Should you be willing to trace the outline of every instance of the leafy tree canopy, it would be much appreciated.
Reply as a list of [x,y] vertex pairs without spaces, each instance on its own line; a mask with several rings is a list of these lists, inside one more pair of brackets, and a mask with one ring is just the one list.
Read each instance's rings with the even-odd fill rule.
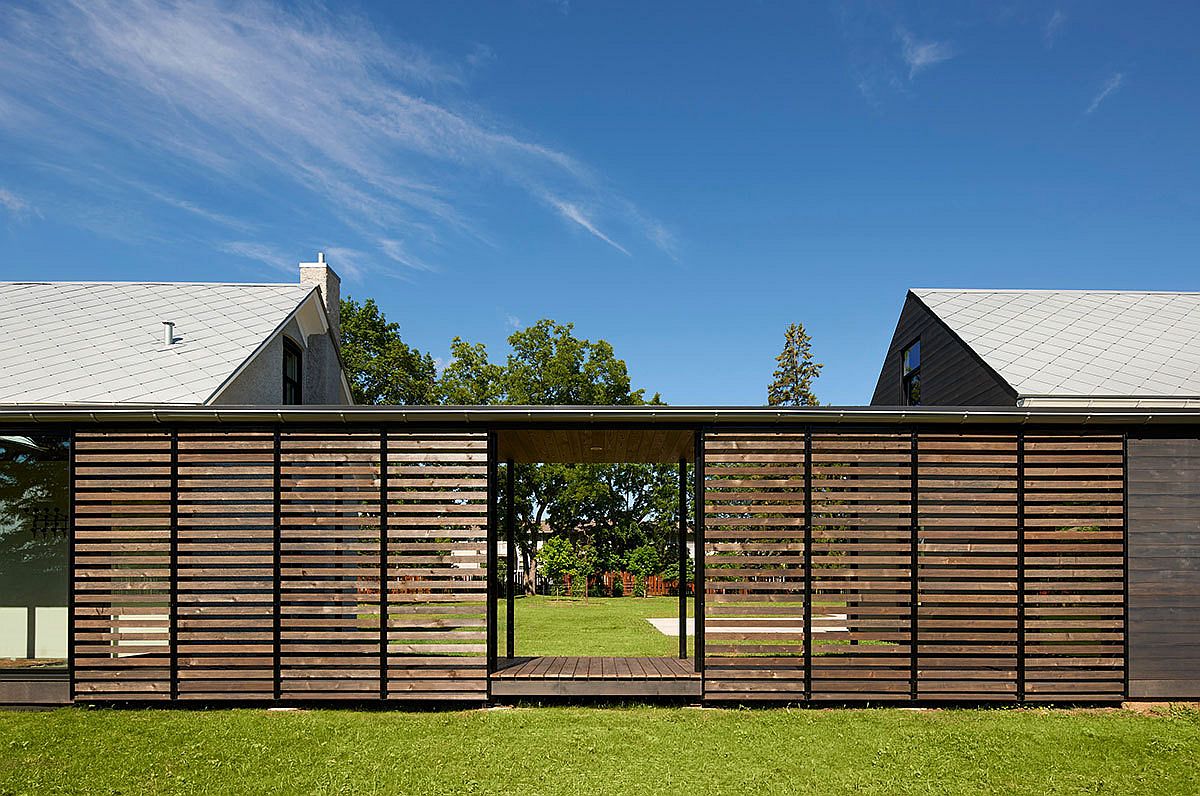
[[435,402],[437,375],[434,361],[428,353],[423,354],[402,341],[398,323],[388,322],[372,298],[360,303],[347,296],[340,304],[342,338],[340,351],[355,402],[361,404],[430,404]]

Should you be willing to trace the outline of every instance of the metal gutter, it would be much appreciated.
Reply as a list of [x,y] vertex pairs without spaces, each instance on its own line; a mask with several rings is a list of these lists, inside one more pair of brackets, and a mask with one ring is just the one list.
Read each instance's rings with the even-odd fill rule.
[[743,406],[215,406],[175,405],[147,406],[113,405],[0,405],[0,424],[215,423],[306,424],[430,424],[500,426],[507,425],[673,425],[684,426],[704,424],[735,425],[852,424],[970,424],[1019,425],[1030,424],[1141,425],[1200,424],[1200,408],[1018,408],[996,407],[839,407],[788,408]]

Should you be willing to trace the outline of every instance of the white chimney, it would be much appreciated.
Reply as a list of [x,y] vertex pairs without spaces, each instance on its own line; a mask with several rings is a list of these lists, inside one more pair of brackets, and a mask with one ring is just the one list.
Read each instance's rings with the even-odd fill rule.
[[175,343],[174,322],[167,321],[163,321],[163,344],[169,346]]
[[340,277],[326,264],[324,252],[318,252],[316,263],[299,263],[300,283],[304,285],[313,285],[317,287],[328,318],[335,341],[340,342]]

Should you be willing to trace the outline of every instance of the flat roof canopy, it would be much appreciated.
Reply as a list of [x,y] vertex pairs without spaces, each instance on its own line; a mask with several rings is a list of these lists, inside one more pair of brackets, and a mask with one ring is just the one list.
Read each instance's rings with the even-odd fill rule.
[[695,434],[691,429],[586,428],[552,429],[535,428],[531,429],[501,429],[496,432],[498,457],[500,461],[511,460],[518,463],[552,462],[557,463],[674,463],[694,460]]

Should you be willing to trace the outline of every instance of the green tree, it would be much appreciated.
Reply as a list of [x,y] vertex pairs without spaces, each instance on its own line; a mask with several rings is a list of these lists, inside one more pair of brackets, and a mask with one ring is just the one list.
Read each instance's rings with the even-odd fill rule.
[[502,403],[505,378],[504,368],[489,361],[486,347],[480,343],[470,344],[455,336],[451,344],[451,360],[444,369],[437,384],[436,392],[441,402],[450,405],[486,405]]
[[[643,390],[632,390],[626,362],[616,357],[613,347],[603,339],[595,342],[575,336],[573,325],[545,319],[513,333],[508,340],[511,349],[503,364],[493,363],[485,346],[455,339],[451,348],[451,358],[438,381],[437,394],[443,403],[462,405],[495,404],[526,405],[633,405],[647,403]],[[526,591],[532,590],[540,560],[535,554],[546,526],[565,528],[576,537],[576,544],[583,543],[579,533],[585,519],[598,516],[596,505],[586,512],[577,508],[587,501],[578,496],[572,521],[550,522],[550,515],[567,518],[566,509],[556,510],[567,487],[586,492],[577,464],[517,464],[514,474],[515,492],[516,538],[526,574]],[[596,551],[601,561],[607,560],[613,546],[605,540]],[[595,501],[608,488],[593,484]],[[600,473],[602,467],[591,465],[588,474]],[[617,526],[613,520],[601,524],[606,529]],[[662,403],[657,393],[649,403]]]
[[503,379],[504,403],[520,405],[626,405],[646,403],[643,390],[632,390],[626,363],[616,357],[612,345],[603,340],[593,342],[575,337],[573,323],[561,324],[549,319],[543,319],[526,328],[516,331],[508,338],[512,350],[507,359]]
[[584,602],[588,603],[589,591],[589,582],[592,576],[598,572],[600,567],[600,558],[595,546],[590,543],[584,543],[575,546],[575,556],[571,572],[574,583],[574,590],[577,594],[582,591]]
[[773,380],[768,389],[768,404],[772,406],[816,406],[820,404],[812,389],[813,382],[819,377],[823,364],[814,362],[811,346],[811,338],[805,331],[803,324],[796,323],[789,326],[785,333],[785,342],[783,350],[777,358],[777,367],[773,375]]
[[639,547],[630,552],[627,562],[627,567],[636,577],[635,595],[641,597],[647,596],[646,582],[648,577],[661,569],[662,559],[659,550],[652,545],[648,544]]
[[341,324],[341,355],[355,402],[361,404],[430,404],[435,402],[436,370],[432,357],[409,346],[401,340],[399,324],[388,321],[372,298],[360,303],[348,297],[340,302]]
[[554,584],[555,593],[561,596],[561,585],[566,574],[570,573],[576,566],[576,555],[574,546],[568,538],[563,536],[552,536],[545,541],[537,555],[537,560],[541,569],[546,577]]

